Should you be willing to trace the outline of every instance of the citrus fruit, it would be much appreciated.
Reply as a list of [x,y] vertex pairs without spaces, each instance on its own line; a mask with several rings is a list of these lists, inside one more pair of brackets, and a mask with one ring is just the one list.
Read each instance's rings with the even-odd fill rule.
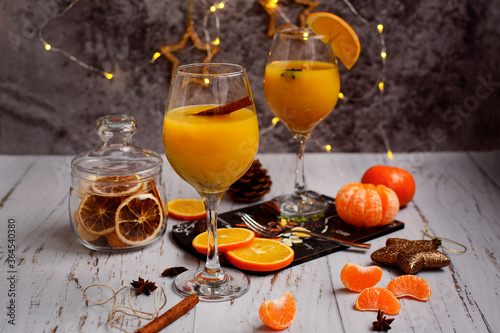
[[366,288],[373,287],[381,280],[382,276],[382,270],[380,267],[376,266],[363,267],[352,263],[347,263],[341,271],[340,276],[341,280],[345,287],[352,291],[360,292]]
[[81,223],[77,223],[76,228],[77,226],[77,232],[80,237],[81,238],[88,242],[93,243],[100,239],[102,237],[99,235],[92,234],[85,230],[82,225]]
[[310,14],[307,16],[306,23],[316,34],[326,36],[322,39],[325,43],[329,42],[333,51],[347,69],[351,69],[352,67],[357,61],[359,57],[361,49],[360,43],[357,35],[349,24],[339,17],[333,14],[324,12],[319,12]]
[[106,236],[107,240],[110,247],[116,248],[127,247],[131,245],[127,244],[120,240],[116,232],[113,232],[107,235]]
[[381,185],[376,186],[372,184],[350,183],[343,186],[339,191],[335,199],[335,207],[340,218],[347,223],[359,227],[371,227],[385,225],[393,221],[399,210],[399,201],[397,196],[394,191],[385,186]]
[[294,320],[297,311],[296,308],[296,303],[294,298],[292,294],[286,291],[283,296],[276,300],[267,300],[262,303],[259,310],[259,316],[263,323],[269,327],[276,330],[281,330],[286,328],[290,326]]
[[[249,246],[253,241],[255,236],[254,232],[248,229],[244,228],[222,228],[217,230],[217,238],[218,252],[224,252],[241,248]],[[208,251],[208,232],[206,231],[199,234],[193,239],[192,244],[196,251],[202,253],[206,254]]]
[[376,311],[380,310],[389,315],[397,315],[400,311],[401,307],[399,301],[392,292],[387,289],[379,287],[371,287],[363,290],[358,296],[355,305],[355,310],[366,311]]
[[376,185],[383,185],[392,189],[398,197],[400,206],[401,208],[411,201],[415,193],[415,182],[413,176],[406,170],[396,167],[377,165],[368,169],[364,174],[361,180],[362,183],[368,183]]
[[91,194],[87,194],[81,201],[76,214],[78,221],[87,232],[94,235],[105,235],[111,233],[115,228],[115,213],[121,202],[121,198],[100,196]]
[[104,176],[96,177],[95,182],[96,183],[92,183],[91,187],[94,192],[100,195],[107,196],[114,196],[118,195],[123,196],[136,193],[143,189],[144,185],[140,180],[140,176],[136,175],[126,175],[124,176]]
[[402,275],[390,281],[387,287],[397,298],[404,297],[408,297],[416,299],[422,301],[428,301],[431,295],[431,290],[426,280],[418,277],[414,275]]
[[204,203],[201,199],[180,198],[169,201],[167,205],[169,214],[170,216],[179,220],[186,220],[186,221],[199,219],[206,216],[206,211]]
[[131,245],[140,245],[149,242],[154,239],[162,228],[164,218],[161,203],[152,193],[140,194],[133,195],[124,200],[119,206],[116,211],[115,221],[116,227],[116,233],[119,239],[126,244]]
[[234,266],[244,270],[255,271],[274,271],[288,266],[293,260],[294,256],[294,252],[291,247],[279,241],[262,238],[255,238],[252,243],[252,244],[246,247],[226,252],[225,257]]

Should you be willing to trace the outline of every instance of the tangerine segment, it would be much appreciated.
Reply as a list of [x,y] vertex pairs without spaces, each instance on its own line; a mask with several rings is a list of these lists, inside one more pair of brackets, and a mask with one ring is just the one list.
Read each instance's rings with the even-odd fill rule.
[[114,231],[115,227],[115,213],[121,202],[121,198],[113,197],[107,197],[90,194],[87,194],[81,201],[76,214],[78,220],[86,232],[95,235],[106,235]]
[[355,305],[355,310],[366,311],[376,311],[380,310],[389,315],[397,315],[400,311],[401,307],[399,301],[392,292],[387,289],[379,287],[372,287],[364,289],[357,298]]
[[316,34],[326,36],[322,39],[325,43],[330,42],[331,47],[335,54],[337,56],[347,69],[351,69],[358,59],[360,54],[361,48],[358,36],[349,24],[339,17],[333,14],[324,12],[319,12],[310,14],[307,16],[306,23]]
[[425,279],[420,278],[414,275],[402,275],[391,280],[387,286],[387,289],[391,291],[397,298],[404,297],[408,297],[416,299],[422,301],[428,301],[431,295],[431,291],[430,287]]
[[263,323],[269,327],[276,330],[280,330],[284,329],[288,327],[293,323],[296,313],[297,313],[295,300],[292,294],[286,291],[283,296],[278,299],[273,301],[269,300],[264,301],[261,305],[259,311],[259,316]]
[[152,193],[145,194],[137,194],[129,197],[121,203],[116,212],[115,220],[116,228],[116,232],[119,239],[126,244],[131,245],[139,245],[147,243],[154,239],[162,228],[164,218],[161,203]]
[[[225,252],[231,250],[235,250],[241,248],[249,246],[253,241],[255,236],[254,232],[248,229],[244,228],[222,228],[217,230],[217,238],[218,252]],[[206,231],[199,234],[193,239],[192,244],[197,252],[206,254],[208,251],[208,232]],[[212,239],[212,245],[213,243],[213,237]]]
[[274,271],[285,267],[292,263],[294,256],[294,252],[291,247],[281,242],[275,240],[262,238],[255,238],[250,246],[231,251],[226,252],[225,257],[234,266],[244,270],[255,271]]
[[382,269],[377,266],[362,267],[353,263],[347,263],[343,268],[340,275],[341,280],[345,287],[352,291],[359,292],[367,288],[373,287],[381,280],[382,276]]
[[189,221],[206,217],[206,209],[204,203],[201,199],[196,199],[183,198],[179,199],[170,200],[167,205],[170,216],[179,220]]
[[145,184],[140,181],[140,176],[136,175],[128,175],[124,176],[106,176],[96,177],[96,183],[92,183],[91,187],[94,192],[101,195],[106,196],[114,196],[118,195],[123,196],[136,193],[142,190]]

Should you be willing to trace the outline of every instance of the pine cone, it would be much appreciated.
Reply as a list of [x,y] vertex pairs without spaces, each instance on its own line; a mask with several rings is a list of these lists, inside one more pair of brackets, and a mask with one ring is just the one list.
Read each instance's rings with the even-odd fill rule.
[[262,168],[260,161],[257,158],[252,164],[248,171],[237,181],[230,186],[225,193],[237,201],[249,203],[257,201],[266,194],[269,193],[272,182],[267,174],[267,170]]

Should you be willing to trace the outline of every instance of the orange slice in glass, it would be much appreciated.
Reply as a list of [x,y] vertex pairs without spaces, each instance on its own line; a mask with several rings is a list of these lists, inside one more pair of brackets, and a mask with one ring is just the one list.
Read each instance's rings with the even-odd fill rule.
[[372,288],[367,288],[362,291],[357,298],[355,305],[355,310],[366,311],[376,311],[380,310],[389,315],[397,315],[400,311],[401,307],[399,301],[393,293],[387,289],[379,287],[370,287]]
[[180,198],[178,199],[170,200],[167,205],[168,209],[168,212],[170,216],[179,220],[188,221],[204,218],[206,215],[206,211],[204,203],[201,199]]
[[[218,252],[224,252],[241,248],[249,246],[253,241],[255,236],[254,232],[248,229],[244,228],[222,228],[217,230],[217,236]],[[206,254],[208,251],[208,232],[206,231],[199,234],[193,239],[192,244],[197,252]]]
[[263,323],[269,327],[276,330],[282,330],[288,327],[293,323],[296,313],[297,313],[295,300],[292,294],[286,291],[283,296],[278,299],[273,301],[269,300],[264,301],[261,305],[259,311],[259,316]]
[[76,214],[77,219],[76,219],[87,232],[94,235],[106,235],[114,231],[115,227],[115,213],[121,202],[121,198],[109,197],[87,194],[81,201]]
[[414,275],[403,275],[393,279],[388,283],[387,288],[389,290],[398,298],[403,297],[408,297],[416,299],[420,301],[428,301],[431,295],[431,290],[426,280],[418,277]]
[[340,275],[341,280],[345,287],[352,291],[360,292],[366,288],[373,287],[381,280],[383,271],[380,267],[376,266],[363,267],[352,263],[347,263],[343,268]]
[[92,183],[91,187],[94,192],[100,195],[107,196],[124,196],[133,194],[138,192],[142,190],[145,185],[140,181],[141,177],[137,175],[127,175],[125,176],[108,176],[96,177],[95,183]]
[[163,227],[163,221],[164,217],[161,202],[151,193],[139,194],[133,195],[124,200],[117,209],[115,219],[116,229],[116,233],[119,239],[126,244],[131,245],[141,245],[149,242],[154,239]]
[[294,255],[293,249],[289,246],[279,241],[262,238],[255,238],[251,245],[246,247],[231,251],[226,252],[225,255],[226,259],[234,266],[241,269],[251,271],[274,271],[286,267],[293,261]]
[[351,69],[352,67],[357,61],[359,57],[361,49],[360,43],[357,35],[350,25],[346,23],[343,19],[333,14],[324,12],[319,12],[310,14],[309,14],[306,20],[307,25],[318,35],[324,35],[323,42],[327,43],[329,42],[333,51],[347,69]]

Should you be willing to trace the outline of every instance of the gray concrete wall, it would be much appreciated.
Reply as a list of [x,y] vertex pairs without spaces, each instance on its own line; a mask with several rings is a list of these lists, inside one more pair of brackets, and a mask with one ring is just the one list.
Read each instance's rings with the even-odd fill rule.
[[[187,16],[187,1],[160,0],[81,0],[63,16],[50,21],[44,29],[44,36],[52,45],[61,48],[85,62],[115,74],[112,81],[79,66],[57,53],[45,51],[37,35],[41,26],[69,3],[65,0],[1,0],[0,8],[0,153],[15,154],[75,154],[97,145],[99,140],[92,127],[97,117],[115,112],[125,112],[138,118],[139,130],[133,141],[140,146],[163,153],[161,141],[162,118],[168,95],[171,63],[164,57],[138,71],[132,70],[146,63],[160,46],[176,43],[184,32]],[[386,150],[378,125],[383,124],[393,151],[499,149],[500,55],[500,6],[498,0],[445,0],[403,0],[373,1],[351,0],[361,15],[375,24],[382,23],[387,47],[387,76],[382,109],[378,93],[360,102],[340,101],[332,114],[313,132],[307,151],[321,151],[321,144],[332,144],[333,151],[354,152],[380,152]],[[229,0],[219,13],[221,22],[221,52],[214,58],[214,62],[232,62],[244,65],[249,73],[262,131],[269,126],[272,118],[263,95],[262,82],[266,57],[272,40],[266,37],[268,16],[256,0]],[[341,70],[342,90],[348,96],[360,96],[372,87],[380,72],[381,65],[377,43],[365,30],[343,1],[324,0],[316,10],[336,13],[354,26],[359,33],[363,49],[359,62],[351,71]],[[260,152],[294,152],[291,135],[280,123],[274,130],[262,134]],[[193,16],[198,34],[203,38],[202,19],[209,7],[210,1],[194,0]],[[296,24],[298,15],[304,8],[290,0],[281,0],[282,9]],[[205,53],[191,49],[177,54],[183,63],[200,61]]]

